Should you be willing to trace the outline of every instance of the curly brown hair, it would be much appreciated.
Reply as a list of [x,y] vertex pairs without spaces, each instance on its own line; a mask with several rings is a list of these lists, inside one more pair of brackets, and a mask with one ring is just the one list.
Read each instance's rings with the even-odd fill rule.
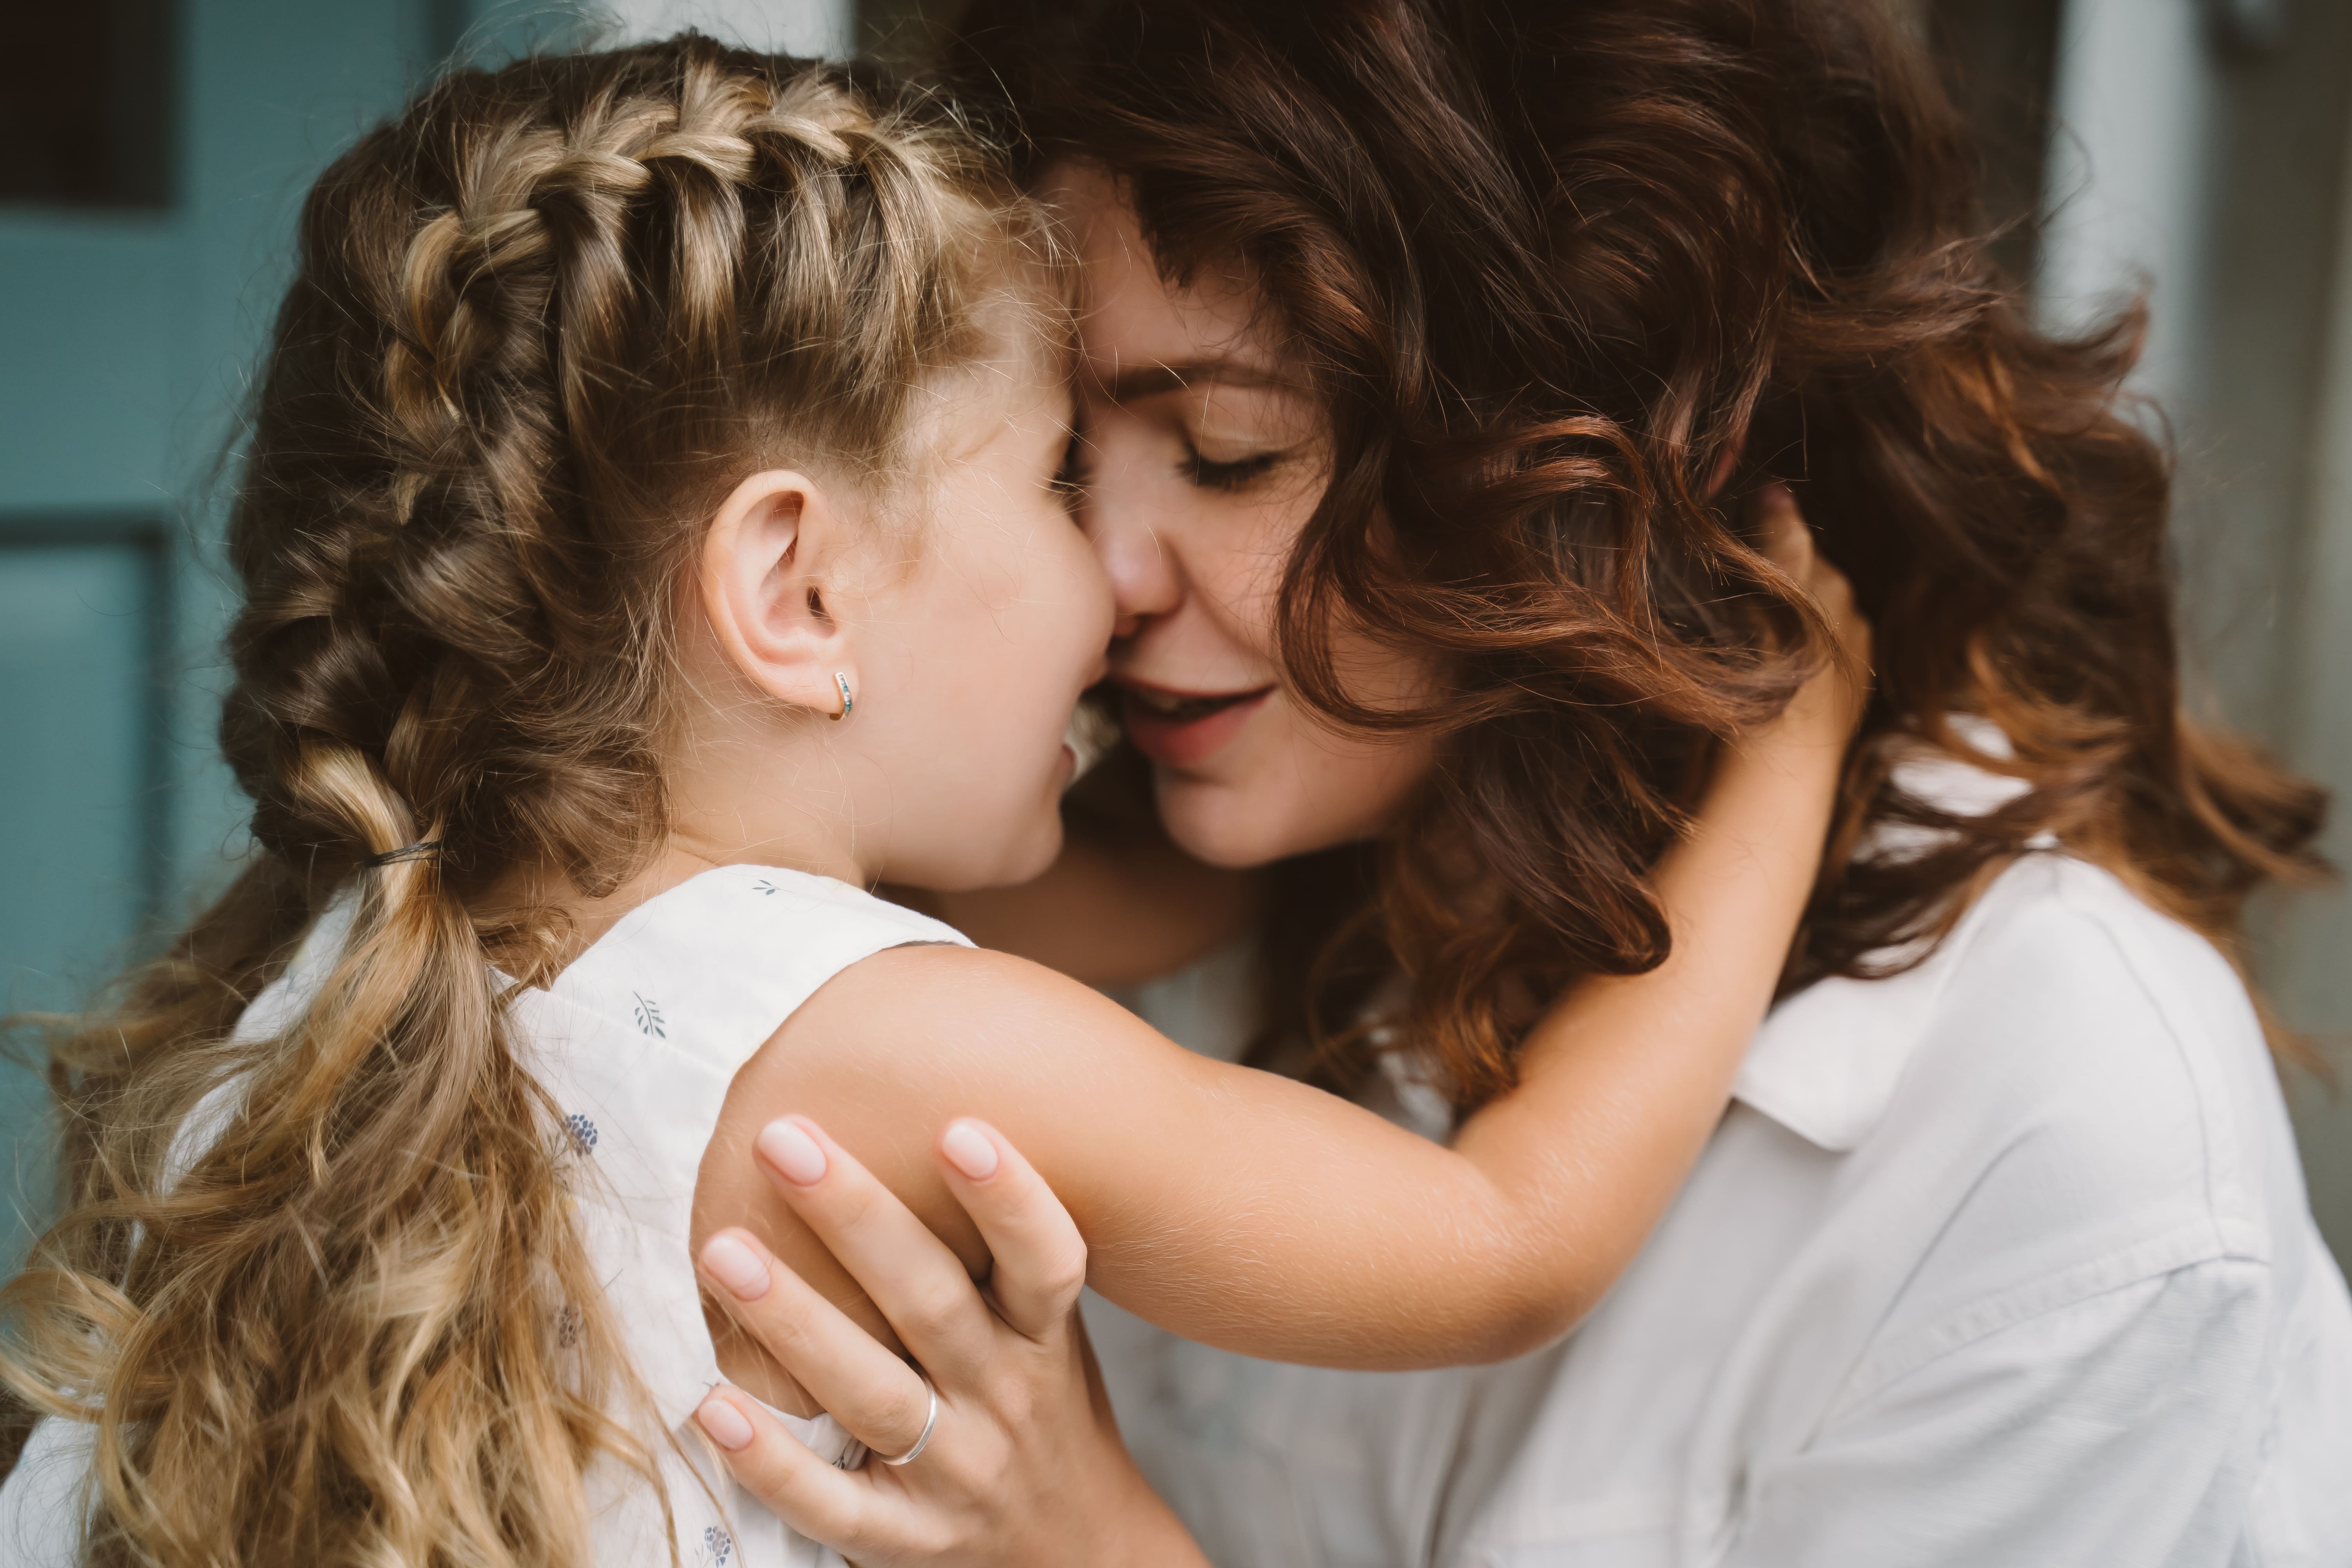
[[[2137,311],[2075,342],[2038,331],[1992,259],[1967,130],[1920,52],[1876,0],[980,0],[961,21],[950,78],[1005,110],[1030,161],[1090,160],[1118,177],[1172,281],[1210,261],[1245,268],[1331,412],[1331,480],[1288,565],[1280,630],[1291,679],[1335,723],[1438,726],[1443,763],[1412,820],[1380,844],[1279,868],[1271,903],[1263,1058],[1312,1039],[1315,1077],[1345,1088],[1371,1062],[1366,1001],[1402,974],[1402,1011],[1382,1010],[1467,1108],[1510,1084],[1514,1047],[1537,1005],[1584,972],[1639,973],[1664,957],[1668,930],[1646,879],[1717,741],[1772,709],[1790,689],[1806,639],[1740,532],[1741,498],[1769,478],[1788,481],[1876,628],[1877,694],[1853,757],[1843,820],[1784,984],[1863,972],[1890,945],[1920,955],[1990,876],[2043,833],[2125,876],[2144,897],[2238,956],[2243,902],[2267,879],[2313,875],[2323,792],[2184,717],[2167,552],[2168,460],[2118,399],[2140,334]],[[1328,637],[1342,618],[1428,657],[1447,677],[1430,710],[1405,717],[1362,710],[1334,678]],[[1893,763],[1923,744],[1959,754],[2032,787],[1984,816],[1950,816],[1897,787]],[[1854,855],[1865,826],[1890,822],[1937,829],[1933,853]],[[1948,721],[1962,712],[1993,721],[2011,754],[1980,754]]]

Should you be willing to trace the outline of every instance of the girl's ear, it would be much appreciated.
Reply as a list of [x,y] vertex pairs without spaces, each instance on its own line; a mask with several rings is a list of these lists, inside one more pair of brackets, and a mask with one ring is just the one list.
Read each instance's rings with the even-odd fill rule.
[[837,673],[855,689],[859,683],[846,633],[833,612],[832,598],[845,541],[840,518],[816,483],[799,472],[774,469],[744,479],[717,510],[702,551],[699,583],[702,605],[728,659],[755,686],[787,703],[837,716],[842,705]]

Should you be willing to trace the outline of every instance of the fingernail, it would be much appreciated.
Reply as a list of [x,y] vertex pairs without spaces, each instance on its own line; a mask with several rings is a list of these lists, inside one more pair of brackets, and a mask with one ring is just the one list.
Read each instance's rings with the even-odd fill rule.
[[811,1185],[823,1179],[828,1164],[823,1150],[804,1130],[788,1119],[770,1122],[759,1134],[754,1143],[761,1155],[787,1179],[799,1185]]
[[730,1403],[720,1398],[713,1397],[705,1401],[697,1410],[697,1420],[711,1439],[729,1451],[738,1451],[748,1446],[756,1435],[746,1417]]
[[721,1235],[710,1238],[702,1251],[701,1261],[705,1269],[740,1300],[756,1300],[766,1293],[772,1281],[766,1265],[752,1249],[732,1237]]
[[995,1144],[977,1127],[969,1121],[960,1121],[950,1124],[942,1136],[940,1146],[943,1153],[961,1173],[971,1181],[983,1181],[994,1174],[999,1165],[999,1155]]

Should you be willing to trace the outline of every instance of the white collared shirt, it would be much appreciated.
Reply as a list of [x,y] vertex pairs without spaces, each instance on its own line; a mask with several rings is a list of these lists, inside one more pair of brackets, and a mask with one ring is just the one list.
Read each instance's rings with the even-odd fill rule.
[[[1250,1362],[1175,1340],[1093,1300],[1088,1309],[1121,1426],[1145,1468],[1222,1568],[1459,1564],[1465,1568],[2047,1568],[2047,1564],[2352,1566],[2352,1301],[2310,1218],[2277,1082],[2253,1010],[2233,971],[2208,943],[2140,903],[2106,872],[2055,854],[2032,854],[2004,873],[1926,964],[1885,981],[1823,981],[1775,1009],[1748,1054],[1732,1109],[1666,1219],[1627,1275],[1570,1341],[1500,1367],[1402,1374],[1346,1373]],[[1179,986],[1155,1009],[1209,1046],[1202,1017],[1182,1018]]]

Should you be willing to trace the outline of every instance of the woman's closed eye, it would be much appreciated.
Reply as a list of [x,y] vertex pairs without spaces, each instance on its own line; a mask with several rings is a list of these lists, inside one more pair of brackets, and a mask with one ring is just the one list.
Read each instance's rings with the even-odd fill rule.
[[1181,468],[1189,481],[1199,488],[1216,490],[1241,489],[1272,471],[1289,455],[1286,451],[1263,451],[1231,459],[1213,459],[1203,456],[1188,442]]

